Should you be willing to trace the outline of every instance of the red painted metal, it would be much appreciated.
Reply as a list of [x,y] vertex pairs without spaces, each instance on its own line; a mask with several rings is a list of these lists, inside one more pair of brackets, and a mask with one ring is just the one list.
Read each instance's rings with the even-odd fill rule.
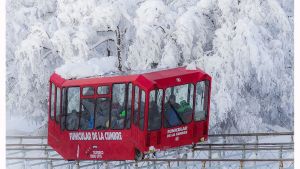
[[[111,86],[115,83],[133,83],[133,89],[135,85],[145,91],[146,97],[144,116],[145,115],[144,130],[141,130],[133,121],[133,115],[131,112],[131,126],[127,129],[118,130],[114,129],[100,130],[96,129],[86,130],[79,130],[70,131],[66,129],[62,130],[61,125],[53,119],[50,118],[50,109],[49,112],[48,137],[48,144],[62,156],[65,160],[133,160],[135,157],[135,149],[145,154],[150,153],[153,148],[157,151],[165,150],[171,148],[188,145],[202,141],[207,140],[208,134],[211,81],[211,77],[200,69],[194,70],[188,70],[183,67],[141,74],[131,75],[123,75],[107,77],[99,77],[75,79],[65,79],[55,73],[50,77],[50,84],[54,84],[61,89],[74,86],[78,86],[82,88],[88,86],[98,87],[100,85],[107,85]],[[197,122],[193,120],[187,124],[169,128],[165,128],[163,124],[159,130],[147,131],[148,121],[148,116],[149,94],[151,90],[160,88],[164,90],[169,87],[191,83],[195,85],[198,81],[209,80],[208,108],[206,120]],[[98,98],[100,95],[95,94],[92,98]],[[111,97],[111,93],[104,97]],[[167,136],[171,133],[176,136]],[[134,99],[132,99],[132,106],[134,103]],[[48,94],[50,99],[51,93]],[[80,98],[86,97],[81,95]],[[51,106],[49,102],[49,110]],[[162,112],[162,120],[164,119]]]

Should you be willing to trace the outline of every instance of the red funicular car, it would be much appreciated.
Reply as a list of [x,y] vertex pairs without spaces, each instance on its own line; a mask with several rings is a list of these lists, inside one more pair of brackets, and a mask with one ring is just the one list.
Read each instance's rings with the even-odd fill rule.
[[65,79],[54,72],[50,79],[48,141],[49,145],[61,155],[65,160],[138,160],[148,153],[186,145],[194,144],[200,141],[207,140],[208,135],[211,77],[199,69],[193,70],[188,70],[183,67],[140,74],[128,75],[112,75],[109,77],[100,77],[73,79]]

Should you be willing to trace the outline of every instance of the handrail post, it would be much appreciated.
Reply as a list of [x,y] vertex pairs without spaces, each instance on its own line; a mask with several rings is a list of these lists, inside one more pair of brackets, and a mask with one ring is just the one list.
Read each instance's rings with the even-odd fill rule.
[[243,162],[241,159],[240,164],[240,169],[243,169],[243,165],[244,167]]
[[[211,145],[209,145],[209,160],[213,159],[212,158],[212,154]],[[211,161],[209,161],[209,167],[211,167]]]
[[[218,151],[218,158],[222,158],[221,159],[223,158],[221,152],[222,151]],[[220,169],[221,164],[219,160],[218,163],[218,168]]]
[[80,169],[79,161],[77,159],[76,164],[76,169]]
[[48,169],[53,169],[53,164],[51,159],[48,164]]
[[[23,165],[24,167],[22,168],[26,169],[26,164],[27,166],[26,161],[26,160],[23,161]],[[22,153],[23,158],[25,158],[26,154],[27,153],[23,150]],[[23,139],[24,138],[20,137],[20,145],[22,145]],[[25,147],[23,144],[22,149],[26,149],[25,148]]]
[[[255,157],[257,160],[258,153],[258,149],[259,139],[257,134],[256,137],[256,144],[255,148],[256,148],[255,153]],[[254,161],[255,167],[256,165],[256,161]]]
[[100,169],[99,162],[97,160],[96,165],[96,169]]
[[279,169],[283,169],[283,162],[282,159],[279,163]]
[[283,146],[281,144],[279,152],[279,158],[282,159],[283,151]]
[[153,168],[156,169],[157,168],[156,165],[156,161],[153,161]]
[[[177,158],[180,158],[180,153],[178,149],[177,152]],[[177,161],[177,167],[179,167],[180,163],[179,165],[179,161]]]
[[[226,144],[226,138],[227,137],[223,136],[223,144]],[[225,151],[223,149],[222,154],[224,158],[225,155]],[[224,146],[223,145],[223,147],[224,147]]]
[[242,152],[243,151],[242,155],[242,159],[245,159],[246,157],[246,152],[245,148],[246,150],[246,145],[244,143],[243,148]]
[[105,169],[109,169],[109,166],[107,160],[105,163]]
[[168,161],[168,167],[166,168],[170,169],[171,168],[170,165],[170,161]]
[[205,169],[206,161],[202,161],[202,165],[201,169]]

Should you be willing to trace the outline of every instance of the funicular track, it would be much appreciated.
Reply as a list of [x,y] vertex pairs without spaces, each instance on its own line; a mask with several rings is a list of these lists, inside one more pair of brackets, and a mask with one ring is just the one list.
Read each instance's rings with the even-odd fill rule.
[[294,164],[293,153],[294,149],[293,132],[281,132],[279,133],[259,133],[237,134],[217,134],[209,135],[209,140],[204,143],[197,143],[194,147],[190,146],[186,146],[157,153],[156,157],[150,156],[146,156],[146,160],[138,161],[66,161],[49,146],[47,144],[47,136],[7,136],[6,152],[7,168],[14,168],[17,166],[22,166],[22,168],[98,168],[153,168],[225,168],[293,168]]

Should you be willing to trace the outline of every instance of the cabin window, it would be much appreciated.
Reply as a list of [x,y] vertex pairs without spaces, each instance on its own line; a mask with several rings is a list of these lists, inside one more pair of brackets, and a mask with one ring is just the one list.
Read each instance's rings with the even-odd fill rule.
[[81,108],[80,125],[80,129],[86,130],[93,129],[94,127],[94,117],[95,103],[95,99],[90,98],[88,99],[82,99],[81,102]]
[[153,90],[150,92],[149,105],[148,128],[148,130],[157,130],[161,128],[161,114],[162,106],[163,90],[161,89],[157,90]]
[[132,103],[131,105],[132,101],[132,83],[129,83],[128,85],[127,96],[128,100],[127,98],[127,108],[126,121],[125,125],[126,123],[126,128],[130,128],[131,116],[131,112],[132,108],[131,107]]
[[134,101],[134,124],[136,124],[137,126],[138,120],[139,106],[138,102],[139,104],[139,90],[138,86],[135,86],[135,90],[134,91],[135,93],[134,98],[135,96]]
[[83,94],[83,96],[90,96],[94,95],[94,88],[92,87],[84,87],[82,92]]
[[142,131],[144,128],[144,116],[145,112],[144,114],[145,106],[145,93],[142,89],[141,91],[140,102],[139,101],[139,105],[140,103],[139,108],[140,106],[139,111],[140,109],[139,113],[140,111],[139,116],[139,127]]
[[61,119],[60,123],[61,125],[61,129],[64,130],[66,126],[66,100],[67,92],[67,88],[62,88],[62,115],[60,121]]
[[125,104],[126,104],[125,100],[126,94],[126,84],[114,84],[113,87],[112,93],[112,97],[111,116],[111,128],[114,129],[123,129],[124,127],[124,123],[126,115],[126,108]]
[[200,81],[202,82],[198,82],[196,86],[196,97],[195,101],[196,101],[195,107],[195,111],[194,120],[197,121],[205,120],[207,115],[208,102],[209,86],[209,81]]
[[111,102],[110,98],[97,98],[96,104],[95,119],[95,128],[98,129],[102,130],[103,129],[108,129],[109,127],[110,104]]
[[78,87],[69,87],[67,93],[67,113],[66,128],[69,130],[76,130],[78,129],[79,121],[79,111],[80,105],[79,107],[80,101],[80,88]]
[[165,99],[164,110],[164,127],[171,127],[178,126],[180,125],[189,123],[192,119],[193,105],[193,91],[194,87],[193,84],[187,84],[183,85],[172,87],[166,89]]
[[61,92],[60,88],[57,87],[56,94],[56,121],[59,122],[60,120],[61,105]]
[[55,101],[55,86],[53,82],[51,85],[51,93],[50,102],[51,100],[50,114],[51,119],[54,119],[54,115]]
[[97,93],[100,94],[109,94],[110,92],[110,87],[108,86],[99,86],[97,90]]

